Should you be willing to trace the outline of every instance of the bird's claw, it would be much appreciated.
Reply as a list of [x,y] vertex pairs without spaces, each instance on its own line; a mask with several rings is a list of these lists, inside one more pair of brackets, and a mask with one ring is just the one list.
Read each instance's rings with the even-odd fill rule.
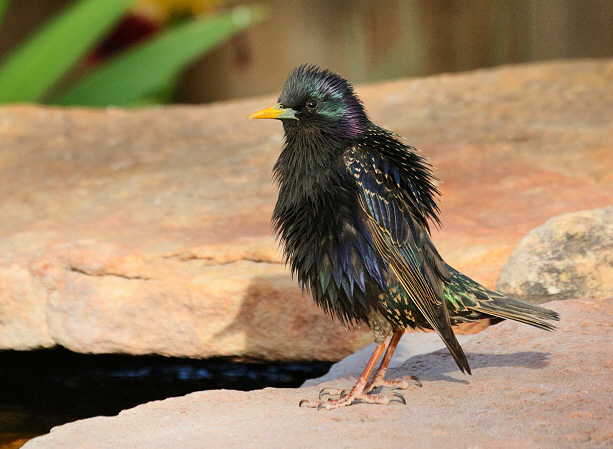
[[400,402],[404,405],[407,405],[406,398],[405,400],[404,396],[399,393],[395,392],[393,392],[392,395],[397,398],[398,398],[399,402]]
[[[365,394],[361,397],[357,398],[364,402],[385,405],[389,404],[392,402],[399,402],[405,405],[407,404],[406,400],[403,395],[397,392],[393,392],[383,395],[377,395]],[[394,401],[395,398],[398,401]]]
[[318,403],[315,401],[311,401],[306,399],[302,399],[299,403],[299,407],[308,407],[312,408],[317,407]]
[[344,389],[332,388],[323,388],[319,393],[319,398],[320,402],[324,397],[324,396],[328,396],[328,400],[332,399],[333,396],[339,396],[339,399],[344,397],[345,396],[350,393],[348,391]]

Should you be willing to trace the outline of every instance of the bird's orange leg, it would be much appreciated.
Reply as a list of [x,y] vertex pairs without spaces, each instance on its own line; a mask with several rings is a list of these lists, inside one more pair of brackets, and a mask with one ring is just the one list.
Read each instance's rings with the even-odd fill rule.
[[319,401],[301,400],[299,406],[311,407],[320,410],[324,409],[329,410],[338,408],[352,404],[354,400],[360,400],[367,403],[388,404],[395,398],[406,404],[404,399],[399,393],[392,393],[382,396],[368,395],[364,390],[370,376],[381,355],[388,349],[392,337],[388,337],[384,342],[377,345],[364,370],[353,388],[347,395],[342,396],[338,399],[332,399],[325,401]]
[[409,380],[414,381],[418,386],[422,386],[421,381],[415,376],[411,376],[399,381],[395,381],[383,380],[394,352],[400,340],[404,334],[404,329],[396,329],[393,334],[384,356],[380,364],[371,381],[366,384],[364,388],[364,393],[369,393],[379,386],[398,389],[407,389],[409,386]]

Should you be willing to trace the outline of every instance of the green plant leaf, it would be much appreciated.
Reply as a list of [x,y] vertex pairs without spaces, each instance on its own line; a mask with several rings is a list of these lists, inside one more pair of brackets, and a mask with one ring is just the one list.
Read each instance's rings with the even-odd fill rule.
[[0,25],[3,21],[5,12],[6,12],[6,9],[10,2],[10,0],[0,0]]
[[38,102],[48,89],[54,85],[76,61],[92,47],[122,16],[135,0],[82,0],[53,18],[39,29],[22,45],[17,48],[0,68],[0,103],[15,102]]
[[238,31],[261,19],[263,14],[260,7],[238,7],[225,14],[210,16],[178,25],[162,34],[124,52],[97,69],[57,98],[53,103],[61,105],[76,105],[100,107],[109,105],[122,106],[132,106],[167,86],[173,81],[180,71],[196,58],[214,47]]

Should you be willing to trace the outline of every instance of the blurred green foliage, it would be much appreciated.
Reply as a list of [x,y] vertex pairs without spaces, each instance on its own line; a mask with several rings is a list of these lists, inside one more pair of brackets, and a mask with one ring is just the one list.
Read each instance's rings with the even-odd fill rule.
[[[165,101],[180,71],[192,61],[239,31],[262,18],[261,10],[257,7],[238,7],[227,13],[191,19],[170,27],[121,53],[96,67],[84,76],[58,94],[48,98],[50,91],[78,61],[82,59],[118,22],[136,0],[80,0],[50,20],[38,29],[0,64],[0,103],[31,102],[41,102],[66,106],[77,105],[100,107],[111,105],[130,107]],[[0,0],[0,20],[4,12],[9,0]]]

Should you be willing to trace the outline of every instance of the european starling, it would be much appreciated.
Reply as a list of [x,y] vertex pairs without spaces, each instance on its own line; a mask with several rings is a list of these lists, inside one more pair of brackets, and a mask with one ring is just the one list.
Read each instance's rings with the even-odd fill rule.
[[[395,400],[407,403],[397,391],[382,395],[371,394],[378,387],[407,389],[411,380],[421,385],[415,376],[399,381],[386,381],[384,377],[393,353],[406,328],[433,328],[444,342],[462,372],[471,373],[467,359],[453,332],[452,325],[486,318],[511,319],[550,331],[554,326],[542,320],[559,320],[556,312],[491,291],[446,264],[430,239],[430,224],[440,225],[436,200],[439,195],[431,165],[415,148],[404,143],[399,136],[372,123],[352,86],[338,74],[310,65],[301,65],[289,75],[276,105],[252,114],[249,119],[281,119],[285,135],[284,147],[272,171],[280,190],[272,220],[292,272],[321,308],[346,326],[363,323],[371,328],[377,346],[360,378],[350,393],[326,389],[321,391],[319,401],[302,400],[299,405],[331,410],[357,401],[382,404]],[[382,354],[383,358],[371,381],[370,375]]]

